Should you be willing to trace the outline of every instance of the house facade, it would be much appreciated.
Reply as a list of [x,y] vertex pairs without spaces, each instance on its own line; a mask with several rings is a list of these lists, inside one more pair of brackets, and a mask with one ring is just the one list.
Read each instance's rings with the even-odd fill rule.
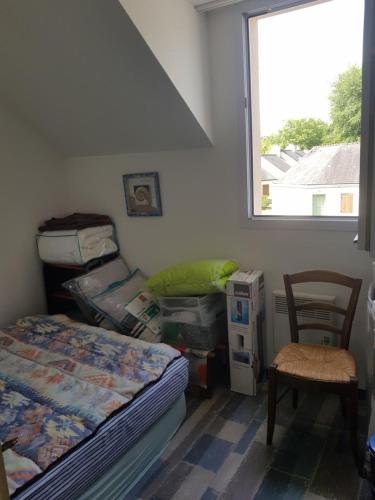
[[275,181],[282,179],[286,173],[291,167],[290,163],[285,160],[281,157],[281,152],[279,147],[279,152],[267,154],[261,156],[261,182],[262,210],[267,210],[268,214],[272,204],[272,200],[270,196],[271,190],[271,185],[273,185]]
[[270,207],[264,214],[307,216],[358,216],[359,190],[359,164],[360,146],[358,142],[352,144],[343,144],[315,147],[297,162],[296,166],[290,168],[283,177],[270,183],[269,197],[271,201]]
[[312,216],[358,216],[359,189],[358,184],[318,185],[306,185],[298,186],[273,183],[270,188],[271,209],[267,211],[267,214],[281,215]]

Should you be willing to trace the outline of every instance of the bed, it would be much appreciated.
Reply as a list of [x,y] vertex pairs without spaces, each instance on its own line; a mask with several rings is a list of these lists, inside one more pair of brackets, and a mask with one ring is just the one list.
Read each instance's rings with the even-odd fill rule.
[[94,327],[74,322],[63,315],[25,317],[11,327],[0,330],[0,441],[18,438],[17,444],[3,454],[10,493],[14,499],[108,499],[123,498],[158,457],[180,425],[185,415],[184,390],[187,384],[187,362],[176,350],[164,344],[152,344]]

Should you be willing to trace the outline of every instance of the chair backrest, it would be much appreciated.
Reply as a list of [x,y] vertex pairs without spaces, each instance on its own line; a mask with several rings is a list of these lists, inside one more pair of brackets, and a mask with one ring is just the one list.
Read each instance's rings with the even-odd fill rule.
[[[362,279],[356,279],[336,272],[323,270],[314,270],[288,275],[284,275],[284,279],[288,309],[291,335],[292,342],[299,342],[299,330],[322,330],[334,333],[341,336],[340,347],[344,349],[348,349],[352,325],[362,283]],[[339,285],[352,289],[346,309],[337,306],[326,302],[307,302],[302,304],[296,305],[293,291],[293,285],[303,283],[311,282],[330,283]],[[308,323],[298,324],[297,317],[298,311],[305,310],[323,310],[330,311],[344,317],[341,329],[331,325],[316,323]]]

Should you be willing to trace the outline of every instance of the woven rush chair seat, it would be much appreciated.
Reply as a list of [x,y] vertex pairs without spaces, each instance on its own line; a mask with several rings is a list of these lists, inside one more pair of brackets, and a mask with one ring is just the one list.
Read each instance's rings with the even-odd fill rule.
[[355,361],[351,353],[344,349],[327,346],[302,344],[298,343],[291,343],[283,347],[276,357],[274,363],[277,367],[277,371],[298,377],[306,378],[312,380],[327,382],[349,383],[351,377],[356,377],[356,370]]

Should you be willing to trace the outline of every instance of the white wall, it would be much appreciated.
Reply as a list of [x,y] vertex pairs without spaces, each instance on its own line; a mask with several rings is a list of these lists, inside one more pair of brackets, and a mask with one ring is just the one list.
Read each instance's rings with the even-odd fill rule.
[[[241,13],[248,2],[209,13],[208,19],[210,56],[212,69],[213,108],[215,147],[209,149],[151,154],[127,155],[70,159],[67,163],[71,206],[71,210],[93,210],[110,214],[117,224],[122,252],[132,267],[140,266],[148,275],[180,260],[214,257],[230,257],[236,259],[242,267],[264,269],[265,275],[268,316],[268,334],[271,344],[271,289],[282,288],[282,274],[315,268],[329,268],[364,279],[363,290],[354,326],[352,347],[362,371],[364,356],[363,349],[366,324],[365,296],[370,276],[370,263],[367,254],[357,251],[352,242],[353,234],[349,232],[293,230],[250,229],[242,223],[246,208],[243,203],[245,186],[243,182],[246,162],[243,144],[243,102],[241,66]],[[122,174],[154,170],[159,172],[164,216],[157,218],[127,218],[122,183]],[[261,2],[252,2],[251,5],[259,6]]]
[[63,213],[65,182],[65,173],[62,167],[62,159],[56,155],[36,133],[8,109],[0,104],[0,214],[0,326],[4,326],[22,315],[40,313],[44,312],[45,306],[41,266],[36,252],[35,237],[39,223],[47,218]]
[[185,0],[160,0],[153,2],[146,0],[119,0],[177,89],[208,136],[212,140],[212,129],[209,72],[209,62],[207,48],[207,38],[206,19],[204,14],[197,12],[195,8]]

